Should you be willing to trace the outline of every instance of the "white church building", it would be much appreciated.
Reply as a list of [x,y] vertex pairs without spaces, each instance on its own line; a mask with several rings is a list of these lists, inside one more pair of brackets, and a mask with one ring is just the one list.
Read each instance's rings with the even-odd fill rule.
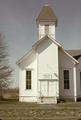
[[24,102],[36,102],[40,104],[51,104],[56,103],[59,101],[57,100],[66,99],[71,99],[75,101],[76,102],[78,97],[79,99],[81,96],[81,50],[70,50],[68,51],[64,50],[62,45],[56,40],[55,35],[55,29],[57,26],[58,25],[57,18],[54,13],[51,7],[49,6],[44,6],[41,11],[39,15],[36,20],[37,25],[39,32],[39,38],[32,46],[31,50],[20,59],[17,62],[19,77],[19,101]]

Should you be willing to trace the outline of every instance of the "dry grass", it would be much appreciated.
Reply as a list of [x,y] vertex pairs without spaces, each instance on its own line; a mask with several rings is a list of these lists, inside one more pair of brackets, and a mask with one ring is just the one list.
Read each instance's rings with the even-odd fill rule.
[[3,98],[6,99],[18,99],[18,95],[19,93],[18,89],[4,89],[3,92]]
[[14,90],[8,89],[10,90],[4,91],[4,96],[5,100],[4,101],[0,101],[0,120],[81,120],[81,102],[77,102],[77,103],[72,102],[60,103],[56,105],[39,105],[35,103],[22,103],[18,102],[18,90]]
[[20,103],[16,101],[7,101],[3,102],[0,102],[0,119],[5,120],[81,120],[81,105],[80,101],[79,103],[61,103],[57,105],[39,105],[35,103]]

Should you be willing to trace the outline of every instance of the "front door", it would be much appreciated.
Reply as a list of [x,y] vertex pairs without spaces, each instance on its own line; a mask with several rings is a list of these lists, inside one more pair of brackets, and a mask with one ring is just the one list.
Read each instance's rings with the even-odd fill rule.
[[56,95],[57,88],[56,81],[46,80],[42,81],[40,81],[40,96],[45,97],[55,97]]

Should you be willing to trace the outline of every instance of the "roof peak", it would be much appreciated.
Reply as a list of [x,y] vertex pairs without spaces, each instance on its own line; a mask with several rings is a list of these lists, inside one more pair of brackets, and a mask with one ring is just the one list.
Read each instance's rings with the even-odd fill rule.
[[47,4],[45,4],[39,14],[39,15],[36,20],[38,22],[55,22],[56,27],[57,25],[57,18],[55,14],[54,13],[53,9]]

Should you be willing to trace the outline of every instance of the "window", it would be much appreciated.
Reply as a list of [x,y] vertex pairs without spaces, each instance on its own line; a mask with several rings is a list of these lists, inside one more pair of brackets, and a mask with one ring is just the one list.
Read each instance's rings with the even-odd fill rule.
[[26,71],[26,89],[31,89],[31,71]]
[[49,24],[46,24],[45,27],[45,34],[49,34]]
[[81,71],[80,73],[80,90],[81,88]]
[[64,70],[64,89],[69,89],[70,85],[69,87],[69,70]]

